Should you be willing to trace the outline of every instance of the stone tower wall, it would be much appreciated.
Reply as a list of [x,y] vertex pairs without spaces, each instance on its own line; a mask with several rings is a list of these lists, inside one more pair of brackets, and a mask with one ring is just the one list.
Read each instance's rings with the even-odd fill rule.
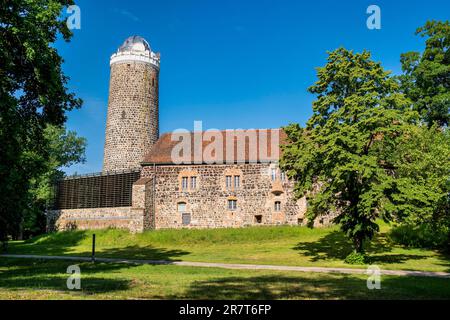
[[104,172],[125,170],[139,167],[145,153],[150,151],[159,136],[158,102],[159,96],[159,68],[149,63],[138,61],[125,61],[111,64],[111,70],[107,121],[103,168]]

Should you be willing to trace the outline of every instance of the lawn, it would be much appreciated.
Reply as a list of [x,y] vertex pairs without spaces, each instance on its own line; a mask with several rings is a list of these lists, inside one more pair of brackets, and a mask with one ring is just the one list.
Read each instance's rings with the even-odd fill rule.
[[0,299],[176,299],[448,299],[450,295],[450,279],[382,276],[381,290],[368,290],[366,283],[367,277],[360,275],[316,274],[285,272],[234,270],[172,266],[131,265],[107,263],[80,263],[81,275],[81,291],[69,291],[66,286],[67,277],[66,270],[74,262],[11,259],[0,257]]
[[[119,230],[109,230],[95,231],[97,252],[97,257],[188,261],[257,264],[360,268],[365,266],[345,264],[343,260],[352,250],[350,243],[337,227],[317,229],[285,226],[281,227],[267,227],[239,229],[197,230],[171,230],[151,231],[135,235]],[[388,225],[382,224],[380,233],[366,249],[371,258],[371,263],[379,266],[383,269],[450,272],[450,258],[436,250],[406,248],[392,243],[388,235],[390,229]],[[51,255],[90,256],[93,231],[72,231],[42,236],[25,242],[14,242],[10,244],[9,253],[24,254]]]

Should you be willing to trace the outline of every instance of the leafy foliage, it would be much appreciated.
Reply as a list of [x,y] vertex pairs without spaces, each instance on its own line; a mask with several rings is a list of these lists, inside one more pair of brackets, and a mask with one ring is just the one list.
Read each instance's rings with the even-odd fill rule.
[[[307,215],[310,223],[319,215],[334,211],[338,214],[335,220],[352,240],[356,251],[362,253],[364,240],[372,238],[379,228],[375,221],[383,211],[387,191],[393,178],[393,164],[388,162],[390,150],[396,145],[414,118],[415,113],[407,109],[408,101],[402,94],[398,93],[398,84],[380,65],[372,60],[369,52],[357,53],[341,48],[329,53],[327,65],[318,69],[318,80],[308,91],[317,95],[317,99],[313,104],[313,115],[304,129],[294,124],[285,129],[291,144],[285,146],[281,166],[296,182],[296,192],[298,196],[308,195],[309,206]],[[317,192],[310,193],[314,186],[318,186]]]
[[73,4],[73,0],[10,0],[0,6],[0,130],[0,241],[6,241],[8,234],[17,236],[20,231],[23,220],[23,213],[29,204],[28,194],[34,180],[44,174],[47,168],[47,162],[50,158],[48,142],[44,137],[44,130],[49,125],[62,126],[66,119],[65,112],[81,106],[81,101],[66,89],[68,79],[63,73],[61,67],[63,60],[52,45],[60,34],[67,42],[72,36],[60,14],[63,7]]
[[367,263],[368,262],[368,258],[365,254],[357,252],[352,252],[346,257],[345,262],[345,263],[349,264],[358,265],[363,265]]
[[441,226],[450,225],[449,201],[450,187],[450,132],[446,130],[441,130],[434,125],[430,128],[421,125],[419,126],[410,126],[408,133],[402,136],[398,144],[389,154],[389,160],[395,168],[395,178],[391,182],[389,189],[389,201],[385,205],[385,210],[395,215],[395,220],[410,225],[432,224]]
[[407,247],[420,248],[441,248],[445,246],[447,239],[447,235],[449,231],[447,227],[443,226],[436,227],[428,223],[419,225],[408,224],[404,224],[397,227],[393,228],[389,234],[390,239],[396,244],[400,244]]
[[68,131],[63,127],[49,126],[44,130],[44,137],[48,146],[49,159],[45,162],[45,171],[38,177],[31,180],[31,188],[28,195],[29,206],[25,210],[24,214],[23,233],[25,238],[45,232],[46,228],[46,218],[44,213],[52,201],[54,194],[53,186],[56,181],[62,178],[65,174],[60,170],[64,167],[68,167],[74,164],[86,161],[85,160],[86,139],[78,137],[74,131]]
[[418,52],[409,52],[401,55],[402,68],[405,74],[400,77],[402,88],[405,93],[412,101],[415,108],[420,114],[423,120],[430,126],[435,123],[439,126],[444,126],[448,125],[450,118],[449,114],[450,100],[450,21],[429,21],[422,27],[417,29],[416,34],[427,38],[425,50],[422,54]]

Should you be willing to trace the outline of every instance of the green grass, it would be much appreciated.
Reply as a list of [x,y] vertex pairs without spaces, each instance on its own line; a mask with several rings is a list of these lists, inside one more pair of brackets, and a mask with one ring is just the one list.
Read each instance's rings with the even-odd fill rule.
[[[350,243],[337,227],[318,229],[311,229],[304,227],[289,227],[268,227],[237,229],[195,230],[171,230],[151,231],[135,235],[119,230],[109,230],[95,231],[97,238],[97,257],[189,261],[280,265],[361,268],[362,266],[345,264],[344,259],[352,250]],[[408,248],[393,244],[388,237],[389,226],[382,224],[381,233],[366,248],[372,264],[378,264],[382,269],[405,270],[436,271],[450,272],[450,258],[436,250],[431,250]],[[73,231],[42,236],[26,242],[14,242],[10,244],[9,252],[19,254],[89,256],[91,252],[91,240],[93,231]]]
[[211,268],[201,268],[169,266],[132,265],[95,263],[80,263],[81,275],[81,291],[69,291],[66,286],[67,277],[66,270],[73,262],[12,259],[0,258],[0,299],[448,299],[450,295],[450,279],[384,276],[381,280],[381,290],[367,290],[366,276],[360,275],[317,274],[265,271],[230,270]]

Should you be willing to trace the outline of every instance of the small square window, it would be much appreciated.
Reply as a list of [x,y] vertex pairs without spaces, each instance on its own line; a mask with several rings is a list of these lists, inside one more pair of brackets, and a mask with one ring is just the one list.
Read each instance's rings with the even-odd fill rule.
[[183,213],[186,212],[186,203],[182,202],[180,202],[179,204],[178,202],[178,206],[177,209],[179,213]]
[[281,203],[280,201],[276,201],[274,207],[275,212],[280,212],[281,210]]
[[304,219],[302,218],[298,218],[298,225],[303,225]]
[[237,210],[237,200],[228,200],[228,210],[233,211]]
[[257,224],[261,224],[262,222],[262,215],[256,215],[255,217],[255,221]]

